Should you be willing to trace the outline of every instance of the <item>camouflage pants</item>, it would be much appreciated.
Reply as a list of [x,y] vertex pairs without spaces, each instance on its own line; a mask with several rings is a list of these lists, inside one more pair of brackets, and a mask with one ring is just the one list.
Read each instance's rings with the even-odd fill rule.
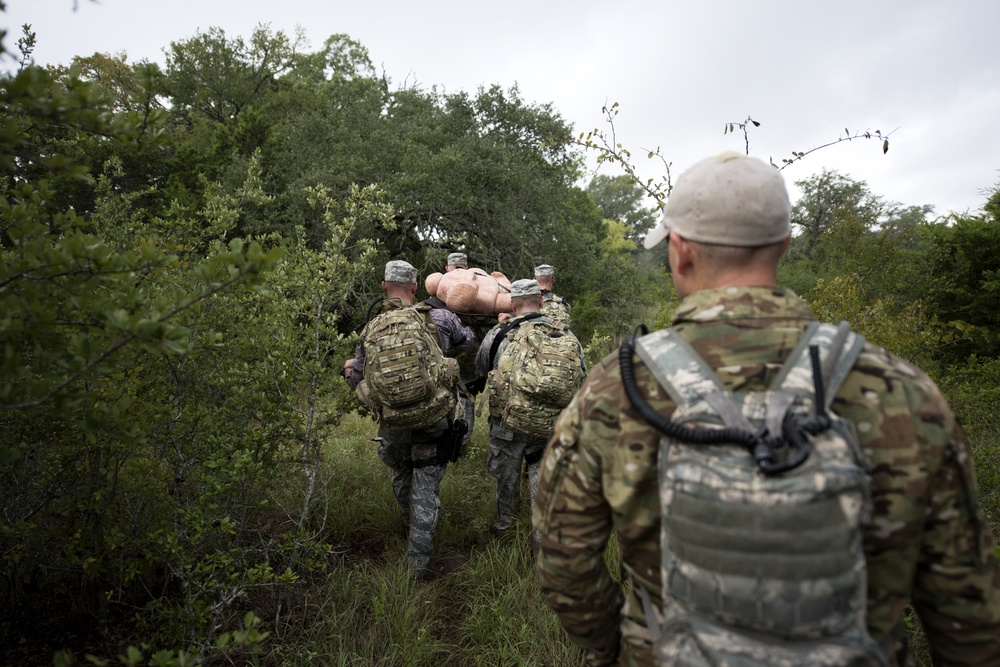
[[378,451],[379,458],[393,470],[392,487],[408,537],[407,559],[412,569],[418,572],[424,570],[434,571],[433,534],[438,520],[440,508],[439,489],[447,464],[427,463],[436,460],[439,442],[448,425],[445,418],[429,430],[403,430],[380,426],[379,434],[383,439]]
[[532,502],[537,491],[541,457],[546,445],[546,440],[529,438],[519,433],[491,424],[487,465],[488,471],[497,480],[496,497],[497,514],[492,527],[497,531],[506,531],[512,524],[520,499],[520,487],[522,462],[526,457],[536,459],[527,465],[530,496]]
[[461,408],[458,415],[462,416],[464,412],[464,418],[468,425],[468,429],[462,441],[461,448],[463,457],[467,453],[469,444],[472,436],[475,422],[475,404],[474,400],[470,400],[465,394],[460,392],[459,397]]

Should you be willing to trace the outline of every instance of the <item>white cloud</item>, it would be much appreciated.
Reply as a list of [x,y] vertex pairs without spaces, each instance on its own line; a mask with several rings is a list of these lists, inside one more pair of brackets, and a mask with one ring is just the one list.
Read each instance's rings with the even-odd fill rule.
[[[407,81],[455,92],[497,83],[507,88],[517,83],[528,102],[549,103],[580,132],[603,126],[601,105],[619,101],[618,138],[638,156],[642,149],[661,147],[674,163],[674,175],[704,155],[742,147],[742,136],[722,135],[724,123],[752,116],[763,124],[750,135],[751,153],[777,160],[837,138],[845,130],[895,130],[885,157],[875,142],[854,142],[822,150],[784,171],[790,183],[829,167],[868,182],[874,193],[905,204],[935,204],[939,212],[977,210],[985,199],[980,191],[998,182],[1000,135],[992,130],[994,119],[1000,117],[1000,64],[992,44],[1000,16],[1000,4],[990,0],[895,0],[818,3],[795,0],[691,0],[596,2],[520,0],[488,5],[457,0],[338,2],[303,0],[175,0],[169,3],[104,0],[99,4],[81,0],[75,13],[72,0],[11,0],[0,20],[10,31],[4,43],[12,49],[20,23],[31,23],[39,38],[38,62],[67,62],[75,55],[125,51],[132,60],[163,60],[162,48],[215,25],[231,35],[248,35],[259,22],[290,33],[300,24],[316,46],[333,33],[346,33],[364,45],[397,86]],[[656,177],[663,169],[639,156],[641,172]]]

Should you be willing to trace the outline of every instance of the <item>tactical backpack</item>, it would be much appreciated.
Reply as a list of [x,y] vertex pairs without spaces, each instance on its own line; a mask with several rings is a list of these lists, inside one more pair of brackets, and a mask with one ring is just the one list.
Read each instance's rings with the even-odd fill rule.
[[563,298],[550,292],[543,295],[543,301],[540,310],[541,315],[548,317],[554,321],[568,328],[571,324],[570,308],[568,302]]
[[[661,547],[662,624],[658,623],[647,590],[638,588],[660,665],[747,667],[754,665],[887,665],[886,652],[866,633],[867,576],[861,533],[871,514],[869,464],[860,448],[853,425],[828,410],[865,343],[845,322],[839,327],[812,322],[767,391],[730,393],[706,363],[672,328],[635,338],[621,347],[622,379],[633,406],[662,433],[659,455],[659,487],[662,518]],[[633,349],[678,406],[669,421],[645,402],[636,386],[632,365]]]
[[509,341],[494,370],[490,371],[488,382],[490,415],[499,419],[500,426],[534,438],[547,438],[552,434],[556,418],[564,407],[569,404],[584,379],[581,348],[578,340],[563,326],[541,319],[519,319],[513,333],[498,332],[497,339],[507,336]]
[[382,422],[392,427],[414,429],[428,428],[449,415],[456,403],[456,386],[458,379],[457,361],[443,356],[436,326],[430,316],[430,307],[422,305],[401,307],[390,303],[389,309],[372,319],[364,332],[365,360],[364,378],[357,387],[357,395],[362,402],[373,410]]

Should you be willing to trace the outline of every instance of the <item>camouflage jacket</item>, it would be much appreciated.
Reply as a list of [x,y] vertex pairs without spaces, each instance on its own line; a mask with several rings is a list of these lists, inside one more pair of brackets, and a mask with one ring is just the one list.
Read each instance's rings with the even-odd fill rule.
[[[949,408],[933,382],[916,367],[869,343],[833,403],[833,410],[856,424],[861,446],[873,464],[872,487],[875,516],[863,535],[869,581],[867,624],[874,639],[892,647],[891,664],[905,664],[904,611],[911,601],[923,623],[935,662],[956,665],[1000,664],[1000,574],[994,550],[997,543],[978,505],[977,490],[966,441]],[[621,642],[623,664],[655,664],[636,585],[623,602],[622,588],[611,578],[602,556],[611,531],[617,532],[625,573],[651,591],[655,608],[660,607],[660,517],[657,472],[659,433],[636,414],[624,392],[616,352],[602,361],[561,416],[543,462],[533,519],[542,536],[537,570],[544,595],[572,639],[587,650],[590,664],[612,664]],[[803,302],[787,288],[742,288],[703,291],[685,298],[675,314],[674,325],[731,390],[764,390],[813,317]],[[636,382],[654,409],[669,417],[674,405],[640,360],[635,358]]]
[[[476,337],[472,330],[460,322],[455,314],[445,309],[434,308],[429,310],[430,316],[437,328],[442,351],[446,356],[453,357],[459,354],[475,350]],[[364,345],[366,335],[369,330],[366,326],[356,347],[353,367],[346,378],[349,386],[353,389],[363,380],[366,357]],[[389,299],[383,302],[381,312],[394,308],[406,307],[400,299]]]

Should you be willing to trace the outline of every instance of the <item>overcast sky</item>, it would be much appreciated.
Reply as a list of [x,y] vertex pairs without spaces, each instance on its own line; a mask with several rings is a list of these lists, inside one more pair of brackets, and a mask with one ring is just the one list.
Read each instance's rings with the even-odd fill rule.
[[[828,167],[867,183],[875,194],[906,205],[934,204],[936,213],[977,212],[985,201],[984,190],[1000,182],[1000,56],[996,46],[1000,4],[997,0],[845,0],[819,3],[806,0],[573,0],[512,0],[490,3],[436,0],[103,0],[99,3],[69,0],[6,0],[7,12],[0,14],[0,25],[8,30],[4,45],[12,51],[23,22],[37,33],[36,63],[67,63],[75,55],[125,52],[132,62],[145,59],[164,63],[163,48],[217,25],[231,36],[249,36],[256,25],[266,23],[291,35],[299,24],[306,30],[315,51],[330,34],[345,33],[362,44],[395,87],[414,83],[455,92],[485,85],[517,86],[528,103],[548,103],[579,132],[606,127],[601,106],[618,101],[621,110],[615,124],[619,141],[634,153],[645,177],[659,177],[663,165],[646,160],[644,151],[660,147],[671,163],[674,178],[697,159],[725,150],[744,150],[742,135],[723,135],[724,124],[751,116],[762,124],[750,136],[750,154],[775,161],[836,139],[846,130],[891,132],[889,153],[883,157],[879,141],[855,141],[819,151],[783,172],[789,185]],[[612,166],[600,173],[618,174]]]

